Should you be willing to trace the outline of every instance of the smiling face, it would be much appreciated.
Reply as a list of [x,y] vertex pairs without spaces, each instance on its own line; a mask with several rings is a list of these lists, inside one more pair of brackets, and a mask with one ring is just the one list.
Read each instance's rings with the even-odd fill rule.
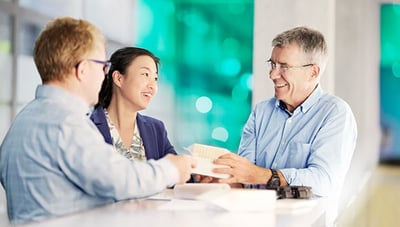
[[131,63],[127,69],[125,74],[123,76],[119,71],[114,71],[113,75],[114,87],[115,94],[119,100],[124,102],[127,106],[131,107],[136,111],[142,110],[146,108],[149,104],[151,100],[156,94],[158,90],[158,86],[157,82],[158,78],[158,74],[156,64],[154,60],[151,57],[144,55],[135,58]]
[[[296,67],[313,63],[311,62],[306,62],[306,58],[299,48],[297,44],[292,43],[281,47],[274,46],[270,60],[280,66],[275,69],[270,70],[269,75],[274,84],[275,92],[275,97],[285,103],[287,108],[291,112],[304,102],[306,98],[310,95],[318,83],[319,67],[314,64],[306,67]],[[281,70],[283,66],[288,66],[288,70]],[[291,66],[297,66],[292,68],[290,68]]]

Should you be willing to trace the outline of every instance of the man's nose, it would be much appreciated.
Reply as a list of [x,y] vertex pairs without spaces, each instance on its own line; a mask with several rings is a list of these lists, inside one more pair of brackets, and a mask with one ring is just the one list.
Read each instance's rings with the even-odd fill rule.
[[273,68],[275,69],[270,69],[269,74],[270,79],[274,80],[275,79],[280,77],[280,69],[278,68]]

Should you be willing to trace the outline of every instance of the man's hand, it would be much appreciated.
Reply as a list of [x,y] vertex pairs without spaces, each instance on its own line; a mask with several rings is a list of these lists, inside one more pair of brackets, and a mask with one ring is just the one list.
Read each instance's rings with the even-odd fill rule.
[[216,168],[212,170],[216,173],[220,173],[229,174],[232,176],[227,179],[218,179],[218,183],[226,183],[233,184],[231,183],[254,184],[265,184],[271,176],[271,170],[260,167],[252,163],[245,158],[233,153],[229,153],[222,155],[217,159],[215,159],[213,163],[216,164],[229,166],[231,168]]
[[179,182],[178,180],[177,184],[182,184],[188,181],[189,180],[191,175],[192,169],[196,167],[196,162],[191,156],[187,155],[177,155],[169,154],[165,156],[175,165],[178,170],[179,174]]

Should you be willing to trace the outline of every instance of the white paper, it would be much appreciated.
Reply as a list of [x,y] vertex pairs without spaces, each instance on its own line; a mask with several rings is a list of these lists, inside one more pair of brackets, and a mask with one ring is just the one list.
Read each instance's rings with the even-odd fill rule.
[[229,184],[211,183],[210,184],[204,183],[186,183],[188,184],[176,185],[174,189],[174,196],[172,200],[166,204],[162,205],[161,209],[182,209],[193,210],[220,209],[228,211],[257,211],[274,210],[276,205],[276,190],[270,190],[244,189],[230,188]]
[[269,190],[247,189],[233,189],[228,192],[222,194],[212,191],[202,194],[198,200],[207,201],[224,209],[230,211],[258,211],[273,210],[275,207],[277,198],[275,190]]
[[214,177],[217,178],[229,178],[230,176],[229,174],[215,173],[212,170],[215,168],[229,168],[228,166],[224,165],[218,165],[214,164],[212,159],[207,158],[197,157],[193,157],[196,161],[196,167],[192,169],[192,173],[197,174]]
[[152,200],[172,200],[174,198],[174,194],[172,190],[168,189],[166,190],[165,190],[157,194],[153,195],[149,197],[147,197],[147,199]]
[[190,153],[197,162],[196,168],[192,168],[192,173],[197,174],[219,178],[228,178],[231,176],[228,174],[214,173],[212,170],[215,168],[230,168],[229,166],[223,165],[219,165],[213,164],[213,160],[224,154],[229,153],[229,150],[223,148],[206,145],[200,144],[193,144],[186,149]]
[[187,183],[185,184],[175,185],[174,190],[174,198],[185,199],[199,200],[204,193],[212,192],[217,193],[225,193],[229,192],[231,188],[230,188],[229,184],[217,183]]

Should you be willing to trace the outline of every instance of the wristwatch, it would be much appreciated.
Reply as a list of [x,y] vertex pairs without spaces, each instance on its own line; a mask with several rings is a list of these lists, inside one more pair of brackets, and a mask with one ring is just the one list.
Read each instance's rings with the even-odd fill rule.
[[267,182],[266,186],[269,187],[279,187],[280,185],[280,180],[277,170],[273,169],[271,169],[272,175],[271,177]]

